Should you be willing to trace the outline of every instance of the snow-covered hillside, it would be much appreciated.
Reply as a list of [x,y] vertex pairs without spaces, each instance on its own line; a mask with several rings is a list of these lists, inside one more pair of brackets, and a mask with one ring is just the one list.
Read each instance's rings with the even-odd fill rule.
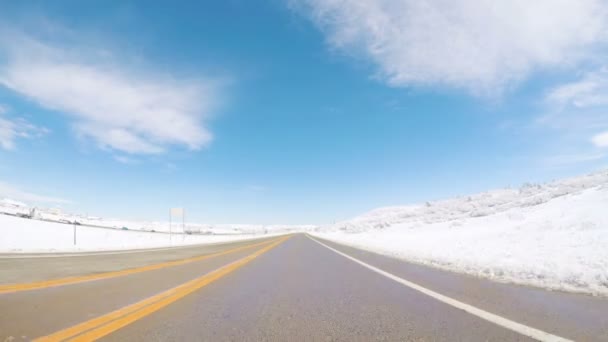
[[608,171],[544,184],[525,185],[518,189],[507,189],[491,191],[474,195],[411,206],[382,208],[344,222],[318,228],[315,235],[342,243],[424,264],[492,279],[555,289],[608,295]]

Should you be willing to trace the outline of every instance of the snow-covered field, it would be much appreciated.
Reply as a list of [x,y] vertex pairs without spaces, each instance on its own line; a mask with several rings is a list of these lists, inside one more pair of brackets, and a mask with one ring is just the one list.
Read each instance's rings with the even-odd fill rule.
[[[272,236],[297,231],[311,230],[315,226],[265,225],[224,224],[218,225],[187,222],[183,227],[182,222],[175,222],[171,225],[167,222],[136,221],[100,218],[66,213],[53,209],[35,208],[24,203],[9,199],[0,199],[0,253],[59,252],[91,251],[150,248],[223,242]],[[33,217],[26,218],[18,216]]]
[[112,250],[150,248],[223,242],[271,236],[278,234],[234,234],[210,235],[166,234],[132,230],[112,229],[70,225],[59,223],[28,219],[0,214],[0,233],[2,237],[0,241],[0,252],[66,252]]
[[496,190],[469,196],[411,206],[382,208],[350,220],[329,226],[319,227],[313,235],[349,245],[432,266],[496,280],[563,290],[603,295],[608,295],[608,171],[540,185],[526,185],[518,189]]
[[77,222],[84,225],[88,225],[120,229],[125,227],[131,230],[154,232],[165,232],[182,233],[186,232],[194,234],[213,235],[221,235],[273,233],[285,233],[297,230],[305,230],[314,228],[316,226],[294,225],[264,225],[242,224],[210,224],[187,222],[183,225],[181,221],[169,223],[170,222],[146,221],[127,220],[117,219],[110,219],[95,217],[87,217],[74,215],[56,214],[40,211],[39,217],[47,220],[69,222]]

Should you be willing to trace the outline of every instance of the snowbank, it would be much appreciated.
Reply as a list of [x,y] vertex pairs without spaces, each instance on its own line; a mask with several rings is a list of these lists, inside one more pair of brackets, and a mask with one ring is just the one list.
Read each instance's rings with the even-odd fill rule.
[[[90,227],[35,220],[0,214],[0,252],[59,252],[92,251],[149,248],[223,242],[272,236],[277,234],[252,234],[208,235],[168,234],[129,230]],[[74,231],[76,231],[76,242],[74,242]]]
[[412,206],[378,209],[349,221],[319,228],[314,235],[338,242],[415,262],[496,280],[569,291],[608,295],[608,171],[541,185],[527,185],[519,189],[507,189],[488,192],[470,196]]

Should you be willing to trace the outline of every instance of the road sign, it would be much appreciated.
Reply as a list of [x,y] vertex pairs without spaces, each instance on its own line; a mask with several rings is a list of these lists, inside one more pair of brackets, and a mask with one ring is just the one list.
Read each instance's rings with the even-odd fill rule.
[[177,221],[178,223],[181,218],[182,226],[182,233],[186,232],[185,231],[185,210],[182,208],[171,208],[170,211],[170,235],[170,244],[172,244],[172,225],[173,221]]
[[184,215],[184,209],[182,208],[171,208],[170,211],[172,217],[183,217]]

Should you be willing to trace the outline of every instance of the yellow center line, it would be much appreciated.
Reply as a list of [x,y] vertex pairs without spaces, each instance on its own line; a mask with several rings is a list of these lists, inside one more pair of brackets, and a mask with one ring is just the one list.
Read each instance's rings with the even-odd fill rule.
[[0,285],[0,294],[1,294],[40,289],[96,280],[111,278],[160,269],[173,266],[181,265],[206,259],[228,254],[247,249],[271,243],[277,239],[239,247],[216,253],[199,256],[178,260],[128,269],[81,276],[76,276],[42,281],[27,283]]
[[130,324],[159,310],[197,290],[244,266],[256,258],[272,249],[291,237],[287,236],[274,241],[271,244],[247,256],[202,276],[133,304],[124,307],[104,315],[34,340],[37,342],[62,341],[66,340],[75,341],[90,341],[98,339]]

